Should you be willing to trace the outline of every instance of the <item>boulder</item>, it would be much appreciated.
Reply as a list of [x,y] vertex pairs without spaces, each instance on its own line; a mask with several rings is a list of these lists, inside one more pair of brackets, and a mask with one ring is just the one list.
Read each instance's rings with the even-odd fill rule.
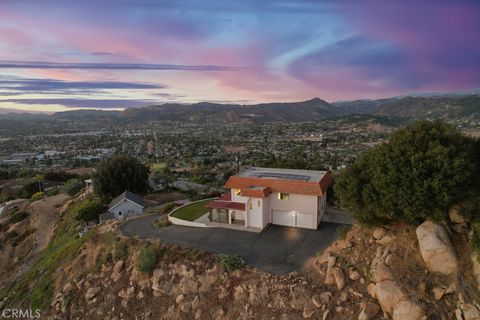
[[328,258],[327,271],[325,280],[325,284],[329,285],[333,285],[336,283],[335,280],[333,273],[333,270],[336,262],[336,258],[335,256],[331,256]]
[[362,303],[360,304],[361,310],[358,317],[358,320],[370,320],[375,319],[376,315],[380,312],[380,308],[377,304],[370,302],[366,303]]
[[480,318],[480,313],[478,309],[474,305],[470,304],[465,304],[461,306],[464,320],[479,320]]
[[351,270],[349,273],[349,278],[354,281],[359,280],[361,276],[359,272],[355,270]]
[[394,281],[390,280],[385,280],[380,282],[375,285],[376,296],[378,300],[383,311],[392,314],[393,310],[401,301],[405,300],[405,296],[402,291],[398,284]]
[[373,298],[376,298],[376,290],[375,285],[374,283],[370,283],[367,287],[367,291],[369,295]]
[[385,259],[384,263],[388,266],[390,266],[394,265],[396,258],[397,257],[393,254],[388,254]]
[[316,310],[316,306],[312,303],[308,303],[306,304],[305,304],[303,312],[303,318],[307,319],[312,317]]
[[65,284],[62,289],[62,292],[67,294],[68,293],[73,289],[73,287],[71,283],[72,282],[69,282]]
[[113,268],[113,272],[118,274],[119,272],[120,274],[120,270],[121,272],[124,266],[124,261],[122,260],[120,260],[116,262]]
[[440,287],[435,287],[432,289],[433,295],[434,293],[434,298],[437,300],[441,300],[443,296],[445,293],[445,289]]
[[175,298],[177,299],[174,301],[178,304],[184,301],[185,298],[183,294],[179,295]]
[[319,295],[315,295],[313,296],[312,297],[312,302],[317,308],[321,308],[322,307],[324,302],[322,300]]
[[455,205],[449,210],[448,214],[450,219],[453,223],[460,224],[462,224],[466,222],[466,220],[464,216],[460,213],[462,209],[463,208],[459,205]]
[[338,290],[342,290],[344,288],[345,284],[345,277],[343,272],[341,268],[337,267],[336,266],[333,270],[333,274]]
[[195,311],[199,308],[200,304],[200,300],[198,295],[196,295],[193,300],[191,304],[192,310]]
[[375,228],[372,234],[373,236],[376,240],[380,240],[382,238],[386,235],[386,230],[384,228],[378,227],[379,228]]
[[446,275],[454,275],[458,270],[458,261],[447,231],[442,225],[435,223],[427,219],[424,223],[417,227],[416,232],[422,257],[427,267],[430,271]]
[[471,257],[473,267],[472,268],[473,273],[475,278],[476,278],[478,288],[480,289],[480,254],[474,252]]
[[125,289],[121,289],[118,293],[117,296],[125,300],[129,300],[130,296],[129,295]]
[[100,290],[100,288],[98,287],[92,287],[88,289],[85,295],[85,297],[87,301],[92,299],[97,295]]
[[416,304],[410,301],[406,300],[401,302],[395,307],[395,308],[393,312],[393,320],[403,320],[407,319],[412,320],[419,320],[423,319],[425,315],[424,314],[421,308]]

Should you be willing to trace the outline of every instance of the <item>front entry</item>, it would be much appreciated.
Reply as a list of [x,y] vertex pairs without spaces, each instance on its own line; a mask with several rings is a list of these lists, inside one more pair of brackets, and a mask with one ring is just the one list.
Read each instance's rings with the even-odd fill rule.
[[229,223],[228,218],[228,210],[226,209],[211,209],[210,212],[210,221],[215,222],[225,223]]

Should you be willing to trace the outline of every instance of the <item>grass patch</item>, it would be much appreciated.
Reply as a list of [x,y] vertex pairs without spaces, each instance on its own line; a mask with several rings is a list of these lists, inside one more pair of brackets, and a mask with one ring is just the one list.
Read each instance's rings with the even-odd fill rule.
[[475,223],[473,226],[473,236],[471,240],[471,244],[474,251],[475,252],[479,254],[480,254],[480,223]]
[[246,265],[245,261],[241,257],[234,255],[228,255],[221,254],[218,258],[218,263],[222,269],[228,272],[244,268]]
[[127,257],[128,253],[128,251],[127,246],[125,242],[117,242],[115,245],[113,252],[113,260],[116,261],[122,260],[125,261]]
[[204,205],[210,201],[209,199],[197,202],[185,205],[185,206],[175,211],[172,215],[174,217],[180,219],[189,221],[193,221],[200,217],[206,213],[208,212],[208,208],[204,207],[206,206]]
[[158,163],[151,163],[149,164],[150,170],[153,173],[161,172],[162,171],[167,167],[167,163],[165,162],[162,162]]
[[45,309],[51,304],[53,290],[52,283],[55,272],[60,269],[63,265],[70,264],[77,256],[81,246],[90,239],[94,232],[94,228],[81,237],[79,236],[78,229],[80,223],[76,218],[78,204],[71,208],[58,220],[56,230],[47,248],[40,253],[29,269],[7,292],[9,292],[8,299],[10,304],[16,306],[20,306],[28,303],[31,308],[36,309]]
[[136,262],[136,267],[138,271],[150,274],[154,269],[159,257],[159,253],[157,249],[153,246],[149,246],[144,248],[140,251],[138,258]]
[[158,219],[152,224],[157,228],[163,228],[168,226],[171,225],[171,222],[169,221],[167,217],[162,217]]
[[351,228],[351,226],[349,225],[342,225],[336,229],[336,232],[337,238],[344,240],[345,240],[348,233]]
[[8,220],[8,224],[14,224],[18,222],[22,221],[28,217],[28,213],[23,211],[18,211],[16,212],[15,212],[10,216]]

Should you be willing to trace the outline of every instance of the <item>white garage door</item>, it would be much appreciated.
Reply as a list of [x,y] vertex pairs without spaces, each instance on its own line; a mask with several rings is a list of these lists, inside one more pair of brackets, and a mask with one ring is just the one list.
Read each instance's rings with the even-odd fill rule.
[[295,217],[291,212],[287,211],[272,210],[272,223],[276,225],[290,226],[293,227],[295,226]]
[[313,215],[314,214],[304,213],[297,213],[296,216],[296,226],[300,228],[306,228],[310,229],[314,228]]
[[307,213],[302,213],[287,211],[272,210],[272,224],[285,226],[296,227],[302,228],[315,229],[314,224],[313,218],[313,214]]

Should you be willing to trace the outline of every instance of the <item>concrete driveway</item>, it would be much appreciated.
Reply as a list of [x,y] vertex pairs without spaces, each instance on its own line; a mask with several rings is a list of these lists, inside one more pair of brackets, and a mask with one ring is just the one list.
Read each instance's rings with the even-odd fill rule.
[[240,256],[250,265],[274,274],[282,274],[294,271],[300,270],[307,259],[325,248],[336,239],[336,230],[341,224],[322,222],[318,230],[309,230],[272,225],[261,233],[257,233],[217,228],[202,228],[178,226],[174,225],[163,228],[156,228],[151,224],[158,218],[157,214],[130,221],[121,226],[121,230],[125,236],[137,236],[143,239],[159,239],[165,242],[216,253],[233,254]]

